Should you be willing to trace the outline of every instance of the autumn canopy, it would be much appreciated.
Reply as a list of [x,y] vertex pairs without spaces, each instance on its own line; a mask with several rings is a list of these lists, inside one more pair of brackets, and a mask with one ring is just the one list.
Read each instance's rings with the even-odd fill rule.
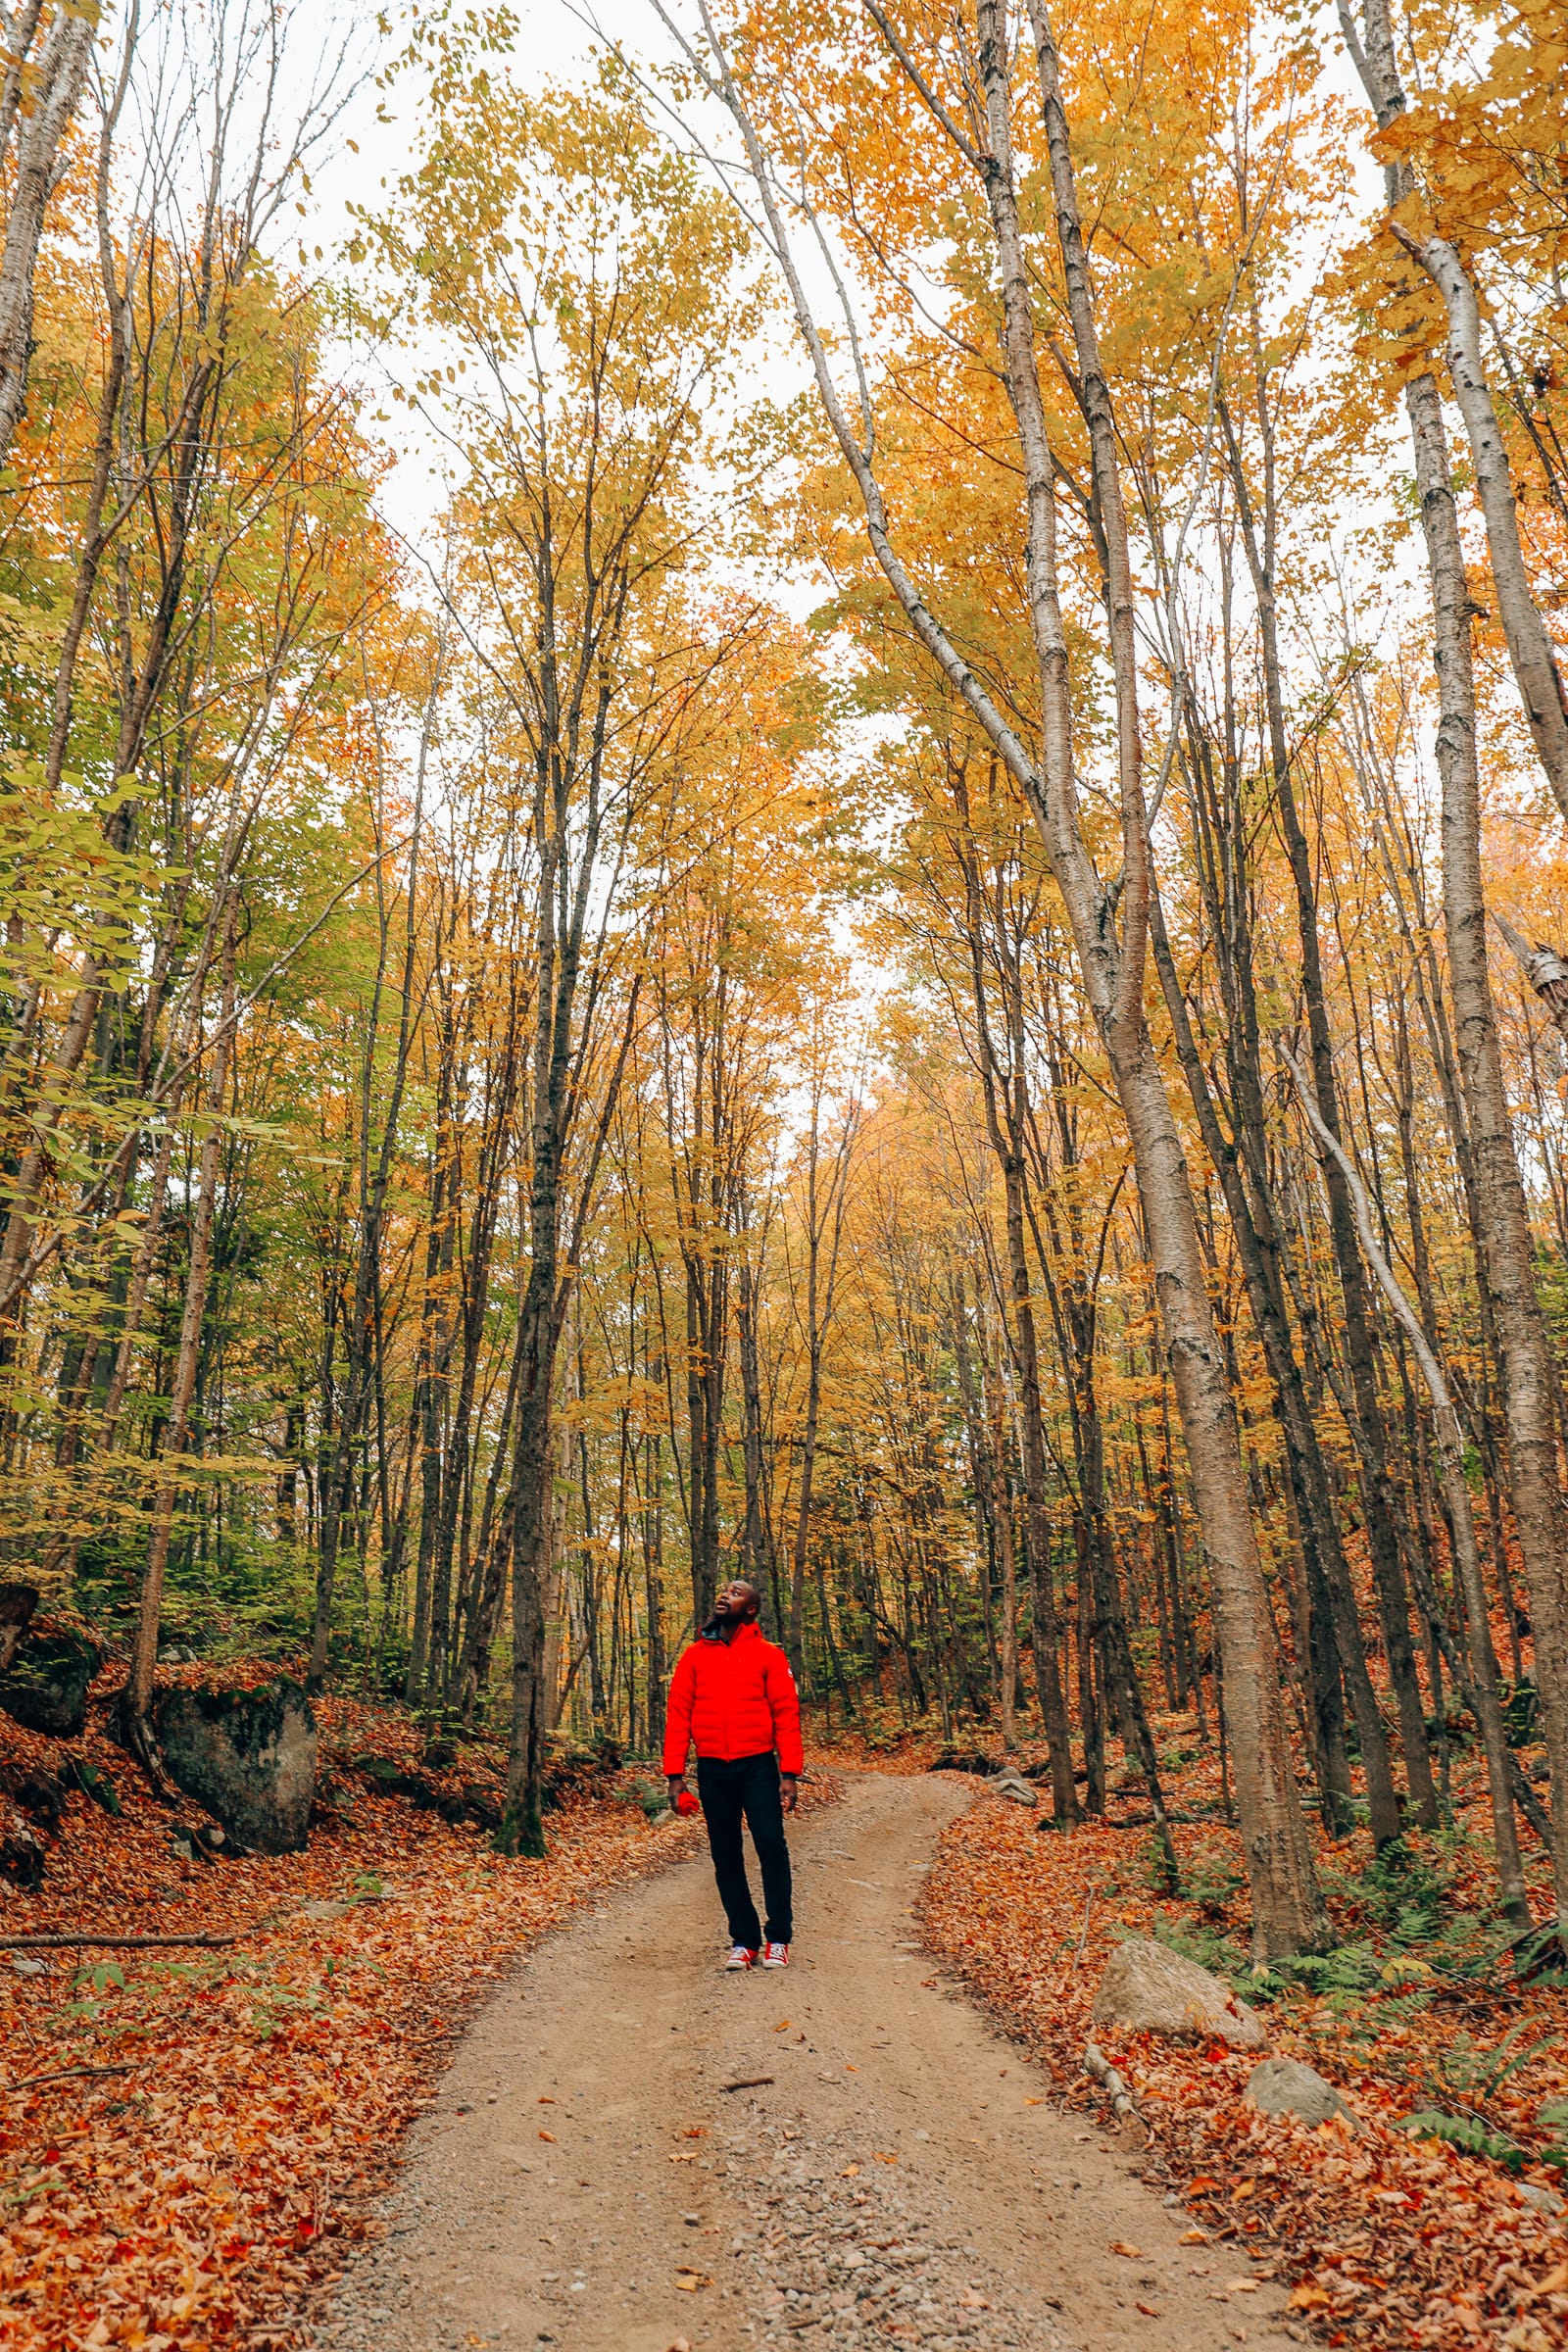
[[539,1854],[550,1757],[568,1739],[655,1753],[671,1658],[726,1576],[751,1577],[824,1732],[1038,1741],[1054,1822],[1103,1815],[1117,1749],[1149,1801],[1155,1884],[1181,1886],[1158,1720],[1190,1717],[1239,1830],[1250,1950],[1260,1964],[1328,1950],[1323,1840],[1410,1855],[1464,1816],[1496,1936],[1568,1933],[1568,779],[1564,20],[1549,0],[1177,5],[650,7],[546,78],[507,11],[420,13],[334,47],[255,0],[203,12],[22,10],[0,101],[0,475],[5,789],[0,798],[0,1535],[20,1663],[88,1642],[113,1736],[154,1788],[166,1774],[166,1666],[267,1659],[317,1694],[406,1700],[428,1729],[505,1743],[498,1850]]

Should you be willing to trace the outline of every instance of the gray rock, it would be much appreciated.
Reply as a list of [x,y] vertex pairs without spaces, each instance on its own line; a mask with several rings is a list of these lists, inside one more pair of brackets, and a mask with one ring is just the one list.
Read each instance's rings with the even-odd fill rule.
[[1017,1773],[1007,1772],[995,1779],[993,1783],[993,1793],[1013,1802],[1035,1808],[1039,1801],[1039,1790]]
[[1247,2101],[1260,2112],[1271,2116],[1292,2115],[1313,2127],[1339,2117],[1355,2129],[1356,2119],[1336,2086],[1309,2065],[1287,2058],[1264,2059],[1250,2075],[1245,2093]]
[[64,1631],[45,1635],[31,1634],[21,1643],[8,1670],[0,1676],[0,1710],[26,1728],[60,1739],[77,1739],[85,1728],[87,1691],[100,1663],[100,1651],[86,1637]]
[[162,1693],[155,1716],[159,1742],[170,1779],[213,1814],[235,1840],[268,1854],[304,1849],[317,1772],[318,1734],[314,1716],[302,1688],[281,1678],[249,1691],[174,1689]]
[[349,1915],[358,1906],[346,1900],[317,1900],[301,1905],[297,1916],[307,1919],[330,1922]]
[[1150,1939],[1129,1936],[1110,1956],[1091,2010],[1094,2024],[1134,2032],[1150,2032],[1175,2038],[1222,2040],[1237,2049],[1262,2049],[1265,2037],[1255,2014],[1236,1998],[1227,1985],[1200,1965]]
[[1559,2216],[1566,2210],[1563,2199],[1554,2191],[1537,2183],[1520,2182],[1515,2184],[1521,2198],[1537,2212],[1550,2216]]

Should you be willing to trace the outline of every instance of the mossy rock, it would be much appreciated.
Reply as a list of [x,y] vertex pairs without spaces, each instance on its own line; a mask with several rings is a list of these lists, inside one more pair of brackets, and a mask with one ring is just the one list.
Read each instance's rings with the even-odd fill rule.
[[0,1673],[9,1667],[25,1634],[29,1622],[38,1605],[40,1595],[37,1588],[24,1583],[0,1582]]
[[87,1693],[102,1657],[98,1647],[86,1637],[68,1630],[30,1635],[24,1640],[8,1670],[0,1676],[0,1709],[24,1728],[60,1739],[78,1739],[85,1728]]
[[175,1785],[205,1807],[239,1844],[273,1855],[305,1849],[317,1776],[318,1731],[304,1689],[285,1677],[248,1691],[175,1688],[161,1693],[154,1716],[165,1768]]

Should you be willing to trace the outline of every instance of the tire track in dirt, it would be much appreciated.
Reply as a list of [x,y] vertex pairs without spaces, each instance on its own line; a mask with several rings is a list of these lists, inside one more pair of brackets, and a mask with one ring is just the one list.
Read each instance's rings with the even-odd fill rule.
[[949,2352],[1219,2352],[1237,2342],[1275,2352],[1299,2333],[1283,2322],[1283,2293],[1236,2276],[1245,2266],[1221,2247],[1181,2244],[1185,2217],[1137,2177],[1132,2157],[1051,2105],[1047,2080],[951,1985],[915,1942],[911,1910],[941,1830],[969,1797],[951,1782],[851,1775],[845,1801],[794,1827],[799,1945],[790,1971],[730,1977],[717,1970],[719,1922],[706,1857],[621,1894],[540,1948],[496,1995],[458,2049],[384,2214],[389,2233],[362,2256],[316,2335],[320,2352],[438,2352],[477,2345],[582,2352],[743,2352],[768,2344],[828,2352],[913,2345]]

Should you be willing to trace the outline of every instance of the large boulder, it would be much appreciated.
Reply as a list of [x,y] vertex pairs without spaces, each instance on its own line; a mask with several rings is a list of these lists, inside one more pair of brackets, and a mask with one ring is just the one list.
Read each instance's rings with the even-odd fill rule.
[[24,1583],[0,1583],[0,1673],[9,1668],[39,1601],[39,1590]]
[[1254,2013],[1239,2001],[1224,1983],[1193,1961],[1151,1939],[1128,1936],[1109,1958],[1091,2012],[1095,2024],[1130,2032],[1150,2032],[1169,2037],[1201,2040],[1219,2039],[1240,2050],[1263,2048],[1265,2036]]
[[45,1848],[33,1831],[18,1816],[14,1816],[9,1834],[0,1827],[0,1876],[24,1891],[35,1891],[42,1882],[45,1868]]
[[58,1834],[66,1792],[65,1784],[53,1774],[21,1766],[0,1766],[0,1793],[9,1798],[34,1825],[52,1837]]
[[1246,2101],[1266,2116],[1291,2115],[1313,2127],[1341,2118],[1354,2131],[1356,2120],[1336,2086],[1308,2064],[1286,2058],[1267,2058],[1250,2074],[1245,2093]]
[[165,1768],[175,1785],[202,1804],[237,1842],[268,1854],[304,1849],[317,1776],[318,1731],[305,1691],[291,1680],[281,1679],[241,1692],[175,1688],[162,1693],[154,1717]]
[[0,1675],[0,1709],[27,1729],[60,1739],[77,1739],[85,1728],[87,1691],[100,1663],[100,1651],[90,1640],[68,1629],[42,1634],[30,1634],[20,1645],[8,1669]]

